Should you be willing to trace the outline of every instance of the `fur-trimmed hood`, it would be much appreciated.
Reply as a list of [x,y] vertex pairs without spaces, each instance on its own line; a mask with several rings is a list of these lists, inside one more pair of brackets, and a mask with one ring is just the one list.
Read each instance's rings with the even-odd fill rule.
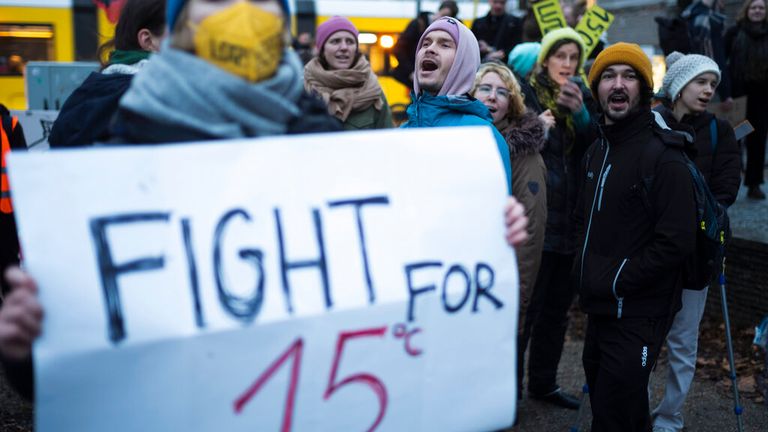
[[546,142],[543,124],[536,114],[529,110],[520,117],[514,120],[501,132],[508,145],[511,159],[514,159],[519,156],[524,156],[541,152]]

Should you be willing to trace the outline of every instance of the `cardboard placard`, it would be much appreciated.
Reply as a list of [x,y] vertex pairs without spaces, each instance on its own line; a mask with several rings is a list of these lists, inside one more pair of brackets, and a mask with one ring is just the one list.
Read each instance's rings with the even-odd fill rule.
[[734,127],[746,119],[747,103],[747,96],[742,96],[734,99],[731,109],[727,111],[723,111],[721,103],[710,103],[707,108],[707,110],[718,118],[726,120]]
[[511,424],[515,411],[518,278],[514,252],[504,241],[505,176],[491,130],[477,127],[326,134],[179,145],[85,149],[9,155],[17,218],[28,271],[37,279],[45,316],[43,333],[35,346],[36,430],[44,430],[307,430],[448,431],[501,429]]

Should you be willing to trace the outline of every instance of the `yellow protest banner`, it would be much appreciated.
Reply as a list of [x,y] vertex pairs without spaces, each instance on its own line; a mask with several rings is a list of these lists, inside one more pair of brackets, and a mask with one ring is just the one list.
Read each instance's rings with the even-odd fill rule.
[[542,35],[546,34],[550,31],[560,28],[566,27],[567,23],[564,16],[560,5],[559,0],[540,0],[532,4],[533,10]]
[[588,57],[598,43],[600,36],[611,26],[615,16],[596,5],[588,9],[578,24],[575,29],[581,36],[586,47],[586,56]]

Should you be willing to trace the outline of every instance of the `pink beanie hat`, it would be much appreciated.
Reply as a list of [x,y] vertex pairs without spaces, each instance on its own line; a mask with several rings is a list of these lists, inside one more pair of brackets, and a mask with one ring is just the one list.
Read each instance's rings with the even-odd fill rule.
[[357,38],[359,34],[358,30],[351,21],[344,17],[334,16],[316,28],[316,47],[320,52],[328,38],[333,34],[339,31],[347,31],[355,36],[355,40],[357,43]]
[[[457,50],[453,64],[438,95],[438,96],[449,95],[463,95],[469,92],[473,85],[476,72],[481,63],[479,45],[475,36],[466,26],[455,18],[443,17],[431,24],[421,37],[417,46],[421,47],[425,36],[432,31],[439,30],[447,32],[454,40],[457,46]],[[417,96],[420,92],[418,77],[420,65],[416,64],[415,70],[414,91]]]

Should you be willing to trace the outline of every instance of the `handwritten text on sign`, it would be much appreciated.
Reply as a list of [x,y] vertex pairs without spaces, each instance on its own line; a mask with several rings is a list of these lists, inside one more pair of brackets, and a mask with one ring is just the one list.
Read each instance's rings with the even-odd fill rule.
[[602,34],[607,31],[614,19],[614,15],[606,11],[601,7],[594,5],[587,10],[585,14],[579,22],[575,29],[581,36],[586,48],[586,56],[589,56],[597,45]]
[[10,171],[28,268],[38,280],[46,314],[44,333],[36,347],[37,425],[40,430],[137,430],[151,425],[156,430],[487,430],[508,426],[514,412],[517,278],[514,255],[503,239],[504,174],[488,128],[454,128],[208,143],[195,145],[86,150],[12,156]]

